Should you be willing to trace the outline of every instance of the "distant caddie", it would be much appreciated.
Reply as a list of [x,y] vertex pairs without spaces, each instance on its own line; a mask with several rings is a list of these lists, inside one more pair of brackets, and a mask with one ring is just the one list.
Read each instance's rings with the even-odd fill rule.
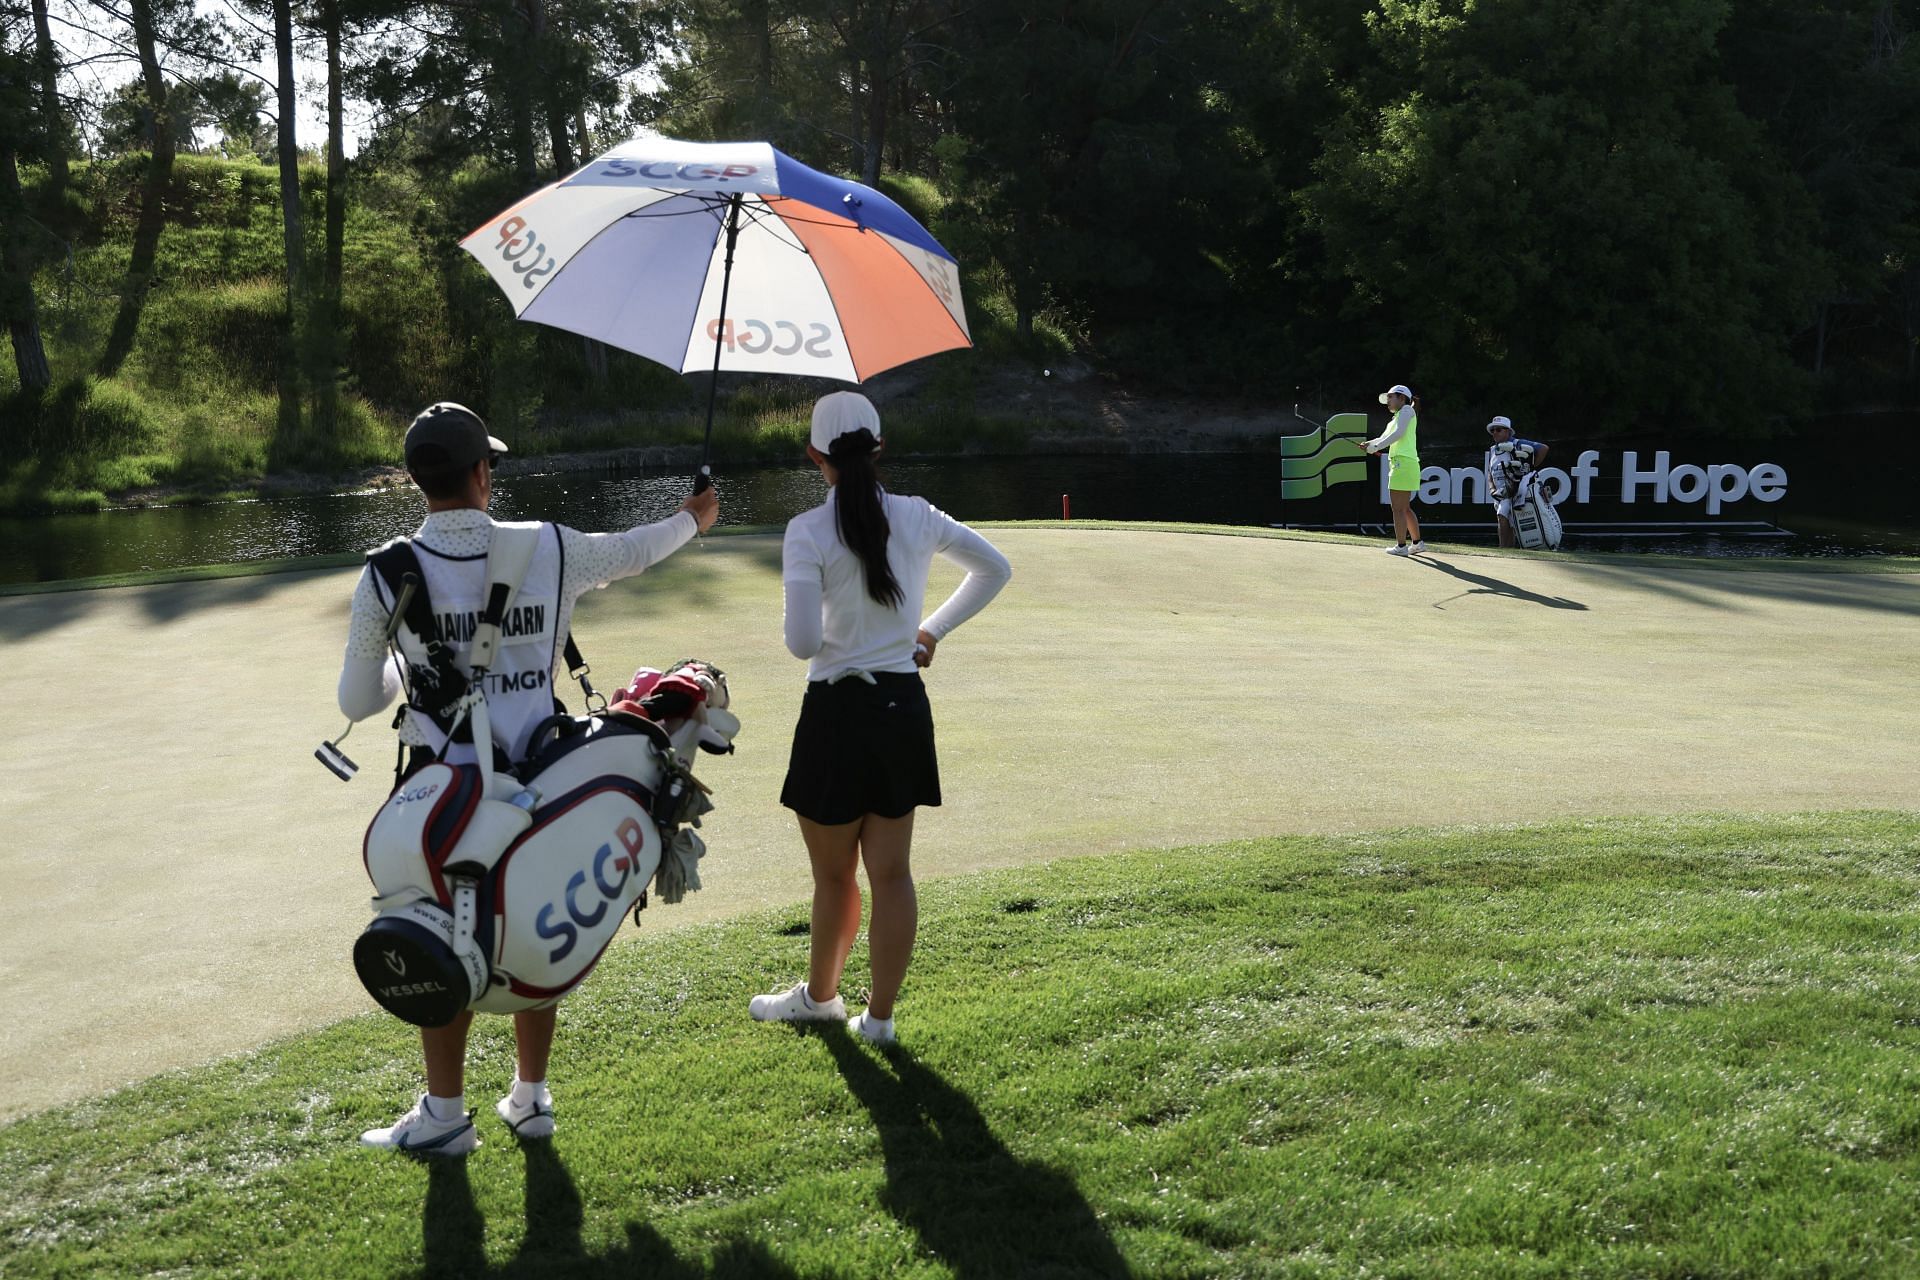
[[[553,674],[568,638],[573,605],[586,590],[641,573],[711,526],[718,512],[717,494],[711,489],[689,498],[667,519],[618,533],[590,534],[544,522],[537,524],[538,540],[485,680],[495,759],[509,765],[522,759],[534,726],[554,712]],[[421,587],[432,606],[431,629],[455,680],[471,675],[465,650],[483,606],[495,523],[488,515],[494,465],[507,450],[471,409],[442,401],[423,410],[408,428],[404,448],[407,471],[427,500],[428,515],[413,536],[374,553],[374,557],[409,548]],[[472,742],[449,741],[450,717],[432,695],[431,669],[404,664],[387,648],[388,622],[396,603],[388,578],[371,562],[357,581],[338,696],[340,708],[352,721],[374,716],[405,692],[408,704],[397,725],[411,771],[443,751],[452,763],[477,759]],[[397,1122],[362,1135],[365,1145],[443,1156],[464,1156],[480,1143],[464,1098],[465,1049],[473,1014],[469,1009],[444,1026],[421,1028],[427,1091]],[[545,1082],[557,1011],[551,1006],[514,1013],[517,1069],[512,1088],[495,1109],[520,1138],[547,1138],[554,1130],[553,1100]]]
[[1516,546],[1516,536],[1511,517],[1513,502],[1520,479],[1543,465],[1548,452],[1548,446],[1542,443],[1516,437],[1509,417],[1496,415],[1486,426],[1492,442],[1486,454],[1484,464],[1489,497],[1495,506],[1499,545],[1504,548]]

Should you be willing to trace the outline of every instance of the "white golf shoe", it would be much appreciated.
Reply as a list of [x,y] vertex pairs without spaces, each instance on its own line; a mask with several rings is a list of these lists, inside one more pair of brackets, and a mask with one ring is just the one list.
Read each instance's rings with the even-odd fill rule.
[[893,1019],[881,1019],[874,1017],[868,1010],[847,1020],[849,1030],[871,1043],[885,1045],[897,1043]]
[[1402,557],[1409,556],[1411,553],[1410,548],[1404,544],[1397,544],[1385,548],[1386,554]]
[[463,1112],[453,1120],[443,1121],[433,1116],[428,1109],[427,1099],[424,1094],[413,1107],[391,1126],[364,1132],[361,1137],[362,1145],[423,1155],[448,1157],[465,1156],[481,1144],[469,1112]]
[[753,1020],[798,1022],[809,1021],[842,1021],[847,1017],[843,998],[836,996],[828,1001],[816,1002],[810,998],[805,980],[787,991],[755,996],[750,1002],[750,1013]]
[[502,1097],[496,1104],[496,1111],[517,1138],[528,1140],[544,1139],[552,1136],[555,1129],[554,1107],[551,1093],[543,1088],[536,1096],[524,1105],[517,1104],[512,1093]]

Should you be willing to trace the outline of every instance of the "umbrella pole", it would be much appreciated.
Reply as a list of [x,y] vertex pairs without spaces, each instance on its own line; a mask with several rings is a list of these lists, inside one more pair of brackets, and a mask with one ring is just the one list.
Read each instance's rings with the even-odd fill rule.
[[729,197],[726,225],[726,250],[723,267],[723,283],[718,320],[716,324],[713,369],[710,383],[701,461],[694,485],[694,493],[699,493],[712,486],[710,459],[711,437],[723,343],[727,333],[727,306],[731,273],[739,231],[739,212],[743,196],[736,192]]

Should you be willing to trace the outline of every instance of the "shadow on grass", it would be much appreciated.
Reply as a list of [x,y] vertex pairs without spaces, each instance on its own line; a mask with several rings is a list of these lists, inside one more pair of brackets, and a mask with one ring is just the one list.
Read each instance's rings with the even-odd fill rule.
[[1920,578],[1910,574],[1869,574],[1822,571],[1819,567],[1781,571],[1724,569],[1718,572],[1649,574],[1643,566],[1623,566],[1583,562],[1571,568],[1615,585],[1648,591],[1687,605],[1723,611],[1739,611],[1755,604],[1795,603],[1824,608],[1851,609],[1920,617]]
[[646,1277],[650,1280],[709,1280],[716,1277],[780,1280],[795,1274],[755,1241],[728,1241],[720,1245],[710,1262],[682,1259],[659,1232],[633,1220],[625,1224],[626,1244],[598,1253],[589,1253],[583,1240],[585,1213],[580,1193],[552,1141],[521,1142],[526,1163],[525,1232],[519,1250],[511,1260],[496,1266],[487,1261],[484,1245],[485,1221],[475,1201],[464,1160],[430,1160],[422,1227],[424,1276],[456,1278],[609,1277]]
[[1472,585],[1469,590],[1436,602],[1433,607],[1444,610],[1446,604],[1467,596],[1489,595],[1519,600],[1561,610],[1588,611],[1588,605],[1565,597],[1546,596],[1529,591],[1502,580],[1470,572],[1428,555],[1414,558],[1416,562],[1437,570],[1449,576]]
[[[312,572],[339,572],[335,569],[259,573],[252,576],[202,580],[131,587],[0,597],[0,641],[21,641],[80,622],[102,606],[118,606],[132,598],[143,625],[164,626],[200,613],[244,608],[266,602],[278,592],[305,584]],[[353,584],[343,580],[338,603],[338,630],[345,634]],[[307,618],[291,619],[289,625],[308,625]],[[139,593],[131,598],[117,592],[130,590]]]
[[880,1197],[886,1208],[959,1278],[1020,1275],[1120,1277],[1131,1273],[1091,1207],[1068,1174],[1016,1157],[995,1135],[969,1097],[899,1047],[888,1049],[884,1063],[838,1027],[820,1033],[854,1096],[871,1114],[882,1144],[887,1184]]

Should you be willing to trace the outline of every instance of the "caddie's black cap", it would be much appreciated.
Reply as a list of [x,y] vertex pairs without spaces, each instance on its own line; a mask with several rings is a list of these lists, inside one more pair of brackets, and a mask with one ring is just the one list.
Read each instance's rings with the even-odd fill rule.
[[468,467],[493,455],[508,453],[507,445],[489,434],[485,424],[473,411],[458,403],[442,401],[431,405],[419,413],[410,425],[405,437],[404,454],[408,469],[451,467]]

